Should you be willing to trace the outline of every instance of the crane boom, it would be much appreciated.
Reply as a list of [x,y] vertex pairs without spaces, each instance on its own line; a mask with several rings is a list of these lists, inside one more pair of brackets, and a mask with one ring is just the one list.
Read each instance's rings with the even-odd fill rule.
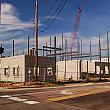
[[72,42],[70,46],[70,47],[72,51],[72,48],[74,44],[74,42],[77,37],[77,31],[80,23],[81,15],[82,12],[85,7],[85,6],[87,2],[87,0],[84,0],[83,2],[78,8],[76,21],[73,29],[74,29],[72,40]]

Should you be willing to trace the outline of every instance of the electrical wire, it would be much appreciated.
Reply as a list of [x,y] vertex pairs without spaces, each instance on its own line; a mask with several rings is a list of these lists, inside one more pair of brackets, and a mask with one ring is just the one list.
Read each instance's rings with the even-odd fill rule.
[[[40,2],[39,0],[39,5],[40,5],[46,0],[41,0]],[[37,0],[35,0],[35,1],[36,1]]]
[[50,19],[48,19],[44,21],[41,22],[44,23],[48,22],[53,18],[55,13],[59,10],[62,4],[63,0],[61,0],[61,1],[57,8],[52,14],[49,18]]
[[55,1],[52,6],[51,6],[49,10],[45,15],[49,15],[50,13],[51,12],[52,12],[57,3],[58,0],[55,0]]
[[48,0],[43,0],[40,4],[39,2],[39,7],[43,6]]
[[[61,2],[57,9],[55,10],[55,12],[58,11],[58,13],[56,14],[56,16],[53,18],[52,22],[44,29],[43,30],[37,29],[42,32],[46,31],[53,23],[55,21],[59,14],[60,14],[60,12],[61,12],[64,6],[66,5],[67,0],[65,0],[65,2],[63,3],[62,7],[61,7],[61,4],[62,4],[63,0],[61,0]],[[4,24],[2,23],[1,25],[9,25],[9,26],[25,26],[24,28],[27,27],[27,28],[35,28],[35,26],[34,26],[34,22],[32,23],[33,24],[33,26],[28,27],[28,25],[27,26],[22,24],[17,24],[14,22],[14,24]],[[50,10],[55,9],[53,8],[55,6],[55,4],[57,4],[57,0],[55,0],[54,4],[52,5],[52,7],[50,8]],[[4,20],[18,21],[15,19],[0,18],[0,19],[4,19]],[[49,21],[50,21],[50,19],[52,19],[53,16],[53,12],[50,18],[49,18]],[[46,2],[47,0],[43,0],[43,2],[40,5]],[[28,21],[28,20],[25,20],[25,21]],[[34,29],[31,29],[34,30]],[[60,8],[61,7],[61,8]],[[59,10],[60,9],[60,10]],[[58,10],[59,10],[59,11]]]
[[67,0],[65,0],[64,4],[62,6],[57,14],[50,24],[44,29],[43,30],[37,29],[41,32],[43,32],[47,30],[54,22],[61,12],[65,6],[67,2]]

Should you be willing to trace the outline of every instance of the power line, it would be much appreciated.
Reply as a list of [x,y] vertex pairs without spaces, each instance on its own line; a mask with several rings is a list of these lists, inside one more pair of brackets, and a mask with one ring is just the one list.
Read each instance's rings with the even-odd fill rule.
[[39,28],[39,31],[43,32],[47,30],[54,22],[63,9],[67,2],[67,0],[65,0],[65,1],[62,6],[61,8],[55,17],[52,21],[45,29],[41,30]]
[[54,11],[50,17],[48,17],[50,18],[44,21],[41,22],[43,23],[48,22],[53,18],[55,13],[59,10],[62,4],[63,0],[61,0],[61,1],[56,10],[54,10]]
[[[65,0],[65,2],[63,3],[62,7],[61,7],[61,4],[62,4],[63,0],[61,0],[61,2],[57,9],[54,11],[54,14],[57,11],[59,12],[56,15],[54,18],[52,18],[53,17],[53,12],[50,18],[47,20],[50,21],[50,19],[53,19],[50,23],[46,28],[42,30],[39,29],[39,31],[43,32],[49,28],[53,23],[55,21],[59,14],[59,15],[63,8],[66,5],[67,0]],[[22,23],[21,24],[17,24],[18,22],[17,22],[16,23],[14,22],[14,24],[4,24],[3,22],[1,25],[9,25],[9,26],[24,26],[24,29],[26,26],[27,28],[34,28],[35,26],[34,26],[34,21],[31,26],[31,24],[28,25],[29,24],[25,25]],[[50,8],[51,10],[55,9],[53,7],[55,7],[55,4],[57,4],[57,0],[55,0],[54,4],[52,5],[52,7]],[[7,18],[0,18],[0,19],[3,19],[3,20],[17,21],[16,19],[7,19]],[[43,2],[42,3],[40,3],[40,5],[46,2],[47,0],[43,0]],[[28,20],[25,20],[25,21],[28,21]],[[61,8],[60,7],[61,7]],[[60,9],[60,10],[59,9]],[[59,10],[59,11],[58,10]],[[19,20],[18,20],[19,21]],[[29,26],[29,27],[28,26]],[[33,29],[32,30],[33,30]]]
[[43,0],[41,1],[43,2],[39,3],[39,7],[43,6],[48,0]]
[[49,11],[44,15],[49,15],[50,13],[51,12],[52,12],[57,3],[58,0],[54,0],[53,4],[50,8]]

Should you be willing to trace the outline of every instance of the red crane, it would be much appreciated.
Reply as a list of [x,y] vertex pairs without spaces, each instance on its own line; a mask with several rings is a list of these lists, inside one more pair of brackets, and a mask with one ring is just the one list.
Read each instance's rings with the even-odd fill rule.
[[80,23],[81,14],[87,2],[87,0],[84,0],[82,4],[78,7],[77,18],[73,29],[74,29],[73,35],[72,42],[70,46],[71,50],[72,50],[73,45],[74,47],[74,42],[77,37],[77,33],[78,27]]

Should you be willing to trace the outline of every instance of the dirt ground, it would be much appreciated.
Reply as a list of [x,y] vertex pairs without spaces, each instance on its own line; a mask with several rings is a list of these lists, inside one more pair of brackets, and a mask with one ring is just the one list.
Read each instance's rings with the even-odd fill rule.
[[24,88],[29,87],[34,87],[32,88],[37,87],[43,87],[44,85],[43,84],[29,83],[24,83],[26,84],[22,83],[0,83],[0,87],[6,87],[10,89]]
[[57,102],[60,103],[65,104],[73,106],[81,107],[92,110],[110,110],[110,91],[108,91],[104,93],[100,93],[93,95],[83,96],[78,98],[70,99],[59,101]]
[[27,82],[25,83],[0,83],[0,87],[5,87],[11,89],[25,88],[36,88],[47,87],[51,87],[58,86],[56,84],[48,83],[45,84],[45,85],[42,83],[30,82],[31,83]]

